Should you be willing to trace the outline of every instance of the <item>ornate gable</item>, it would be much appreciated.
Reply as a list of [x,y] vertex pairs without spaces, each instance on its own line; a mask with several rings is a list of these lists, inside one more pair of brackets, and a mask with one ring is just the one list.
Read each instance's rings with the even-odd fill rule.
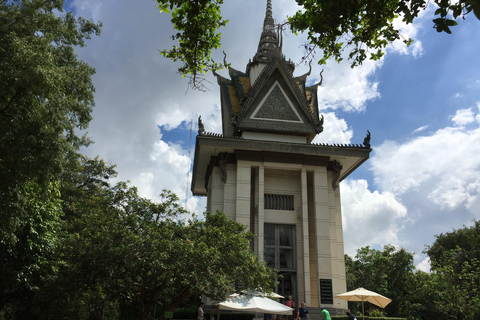
[[295,107],[288,97],[286,93],[281,86],[277,80],[267,93],[258,106],[254,111],[250,117],[250,119],[277,121],[294,122],[298,122],[303,123],[303,122]]
[[281,52],[282,42],[280,38],[281,34],[276,33],[272,14],[271,1],[267,1],[267,10],[264,25],[257,52],[244,72],[229,68],[230,80],[216,74],[221,91],[223,134],[229,136],[243,136],[243,132],[257,132],[274,134],[300,136],[306,138],[305,142],[311,142],[316,135],[323,131],[323,116],[321,120],[318,113],[317,86],[306,87],[306,79],[310,73],[297,77],[293,77],[294,65],[291,61],[287,61]]
[[301,89],[297,84],[298,79],[294,79],[291,75],[285,62],[273,60],[263,70],[255,82],[242,104],[241,112],[237,114],[236,121],[236,129],[241,132],[246,131],[293,135],[309,137],[311,139],[320,131],[318,127],[320,124],[317,111],[317,118],[312,112],[311,107],[307,105],[307,99],[304,87],[304,82],[300,84]]

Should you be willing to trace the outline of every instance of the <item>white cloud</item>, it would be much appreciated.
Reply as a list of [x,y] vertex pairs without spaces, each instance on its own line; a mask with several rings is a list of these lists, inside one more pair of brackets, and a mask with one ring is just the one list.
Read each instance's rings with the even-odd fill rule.
[[429,125],[425,125],[425,126],[420,127],[414,130],[412,133],[416,133],[421,132],[425,130],[429,127]]
[[350,144],[351,139],[353,136],[353,130],[349,129],[345,119],[340,119],[336,117],[335,113],[331,112],[327,112],[323,114],[324,116],[324,131],[316,136],[312,143],[331,143]]
[[423,45],[422,47],[422,42],[419,40],[418,40],[414,42],[413,45],[410,46],[412,55],[416,58],[418,58],[424,54]]
[[[371,78],[378,69],[382,67],[385,60],[389,55],[394,53],[406,55],[411,55],[416,58],[421,57],[424,53],[423,47],[421,41],[417,39],[409,48],[400,40],[395,41],[386,47],[385,56],[378,61],[365,60],[361,66],[351,69],[351,62],[348,58],[348,52],[345,52],[343,56],[344,60],[338,64],[333,61],[329,62],[325,67],[324,78],[324,85],[318,89],[319,104],[320,110],[337,110],[339,109],[350,112],[362,112],[366,110],[366,104],[382,96],[378,90],[379,82]],[[415,39],[422,24],[422,18],[429,9],[420,11],[418,18],[415,23],[409,24],[402,22],[400,18],[394,19],[394,26],[399,29],[402,37],[406,39],[410,38]]]
[[475,121],[475,117],[474,113],[471,108],[467,109],[463,109],[457,110],[455,115],[451,117],[451,119],[456,126],[464,126],[471,123]]
[[382,61],[365,61],[362,65],[352,69],[349,61],[344,60],[340,64],[330,63],[325,68],[323,86],[318,88],[319,109],[324,110],[332,110],[341,109],[347,111],[357,111],[355,112],[365,111],[367,102],[380,97],[378,89],[378,82],[372,81],[368,78],[382,65]]
[[[387,141],[374,149],[375,153],[370,162],[372,171],[375,176],[375,181],[381,190],[385,190],[400,196],[408,191],[413,191],[426,194],[426,198],[441,208],[453,209],[460,206],[468,208],[477,200],[480,190],[480,144],[480,129],[477,122],[477,127],[473,129],[467,129],[463,127],[446,127],[428,135],[415,138],[403,144],[391,141]],[[455,124],[471,123],[474,116],[470,111],[460,110],[452,119]]]
[[429,257],[425,257],[420,263],[416,265],[416,269],[422,271],[426,272],[430,272],[431,268],[431,262]]
[[407,216],[407,210],[403,204],[398,201],[392,193],[388,192],[369,191],[367,180],[347,180],[341,182],[342,198],[342,213],[344,237],[345,249],[345,253],[354,256],[357,249],[365,246],[380,247],[387,244],[401,245],[403,242],[399,239],[398,235],[402,228],[400,221]]
[[[421,27],[421,22],[418,22],[425,12],[421,11],[418,19],[415,19],[414,23],[407,24],[399,17],[395,19],[393,24],[395,28],[399,30],[401,35],[402,39],[394,41],[391,46],[387,48],[387,51],[393,52],[406,55],[411,54],[413,57],[418,58],[424,54],[422,43],[420,40],[416,39],[418,32]],[[414,40],[413,44],[407,47],[403,41],[403,39],[408,39],[410,38]]]
[[96,90],[95,96],[96,106],[93,113],[93,118],[88,131],[95,143],[84,152],[92,157],[97,155],[117,165],[119,175],[117,180],[130,180],[133,185],[137,186],[141,196],[157,200],[163,189],[169,189],[178,195],[183,202],[188,196],[188,210],[203,212],[202,199],[191,196],[187,179],[191,179],[188,173],[190,166],[189,152],[180,145],[164,141],[158,127],[165,131],[177,128],[193,120],[195,124],[199,114],[203,115],[205,125],[208,131],[218,131],[218,121],[213,120],[211,115],[217,112],[219,97],[216,82],[210,81],[215,85],[215,91],[205,93],[190,91],[186,96],[187,82],[175,72],[178,65],[162,57],[158,51],[170,47],[173,43],[170,37],[173,31],[168,14],[159,13],[156,2],[122,2],[107,0],[101,2],[90,0],[75,0],[71,3],[79,16],[103,21],[102,35],[87,41],[87,48],[78,50],[79,57],[98,70],[93,79]]

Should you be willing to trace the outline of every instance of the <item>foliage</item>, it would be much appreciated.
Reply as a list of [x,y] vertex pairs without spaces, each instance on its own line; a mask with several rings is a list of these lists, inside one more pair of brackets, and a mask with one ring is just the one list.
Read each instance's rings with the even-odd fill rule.
[[[399,317],[395,317],[377,316],[367,316],[363,317],[363,316],[355,314],[358,320],[406,320],[406,318]],[[347,317],[343,315],[341,316],[334,316],[336,315],[330,317],[333,320],[345,320]]]
[[371,309],[369,316],[370,314],[370,317],[378,318],[385,317],[385,315],[383,311],[379,309],[373,309],[372,311]]
[[[479,225],[476,221],[472,227],[467,227],[437,236],[436,240],[427,250],[432,264],[430,273],[415,270],[413,263],[413,255],[402,249],[396,249],[391,246],[384,247],[384,252],[366,247],[358,250],[355,259],[346,256],[347,287],[349,290],[361,287],[377,292],[393,300],[385,309],[387,316],[402,316],[411,319],[433,320],[438,319],[456,319],[469,320],[478,319],[480,315],[480,265],[478,257],[478,239],[480,232]],[[361,305],[350,303],[353,314],[362,309]],[[370,316],[375,312],[369,311]]]
[[172,40],[178,40],[178,45],[169,50],[164,50],[160,52],[164,57],[177,61],[181,61],[183,64],[178,70],[183,76],[190,75],[193,77],[191,82],[194,88],[203,90],[202,82],[197,77],[210,71],[214,71],[222,68],[223,66],[215,62],[211,57],[212,50],[220,47],[221,34],[216,32],[220,27],[225,26],[228,21],[221,18],[220,11],[220,7],[223,3],[223,0],[215,0],[213,1],[201,0],[190,1],[186,0],[157,0],[161,12],[171,13],[171,21],[174,27],[178,32],[172,36]]
[[387,245],[383,251],[370,248],[369,246],[358,249],[354,260],[350,258],[346,259],[347,283],[347,290],[353,290],[360,287],[376,292],[392,299],[392,302],[385,309],[386,314],[396,316],[403,316],[407,314],[406,301],[414,284],[413,281],[414,270],[413,259],[413,254],[407,252],[405,249]]
[[[417,18],[420,11],[426,8],[429,2],[425,0],[383,0],[379,1],[361,0],[356,1],[344,0],[295,0],[304,9],[299,11],[293,16],[289,18],[290,25],[292,32],[308,32],[309,50],[316,48],[323,50],[323,56],[319,60],[319,64],[325,64],[328,59],[333,58],[338,62],[343,59],[342,54],[346,48],[352,48],[348,56],[352,61],[352,67],[357,66],[368,58],[372,60],[379,60],[385,53],[385,48],[394,41],[401,39],[408,47],[414,40],[404,38],[395,23],[395,19],[399,18],[406,24],[412,23]],[[443,0],[435,0],[434,4],[438,7],[435,12],[434,27],[438,32],[451,33],[450,27],[457,25],[456,18],[465,16],[474,9],[476,16],[480,18],[480,2],[476,0],[470,0],[454,2]]]
[[434,292],[438,293],[435,301],[437,309],[444,319],[477,319],[480,311],[480,262],[475,258],[461,262],[456,259],[457,254],[454,250],[445,252],[439,262],[432,263],[432,268],[437,275],[434,279],[439,280],[433,283]]
[[[267,268],[250,249],[251,234],[245,233],[244,226],[226,218],[225,214],[206,214],[204,222],[195,218],[187,223],[177,220],[185,212],[178,203],[178,198],[166,190],[162,195],[163,201],[157,204],[138,196],[137,190],[122,182],[110,188],[97,181],[94,188],[90,183],[80,189],[86,189],[70,199],[77,199],[68,207],[79,207],[83,211],[70,216],[69,229],[64,242],[66,266],[57,287],[62,287],[67,301],[83,301],[82,305],[71,305],[72,309],[88,314],[119,306],[122,314],[128,314],[138,319],[145,319],[155,309],[162,311],[173,311],[182,301],[202,295],[218,299],[223,298],[226,292],[232,292],[238,283],[254,288],[273,286],[274,272]],[[102,168],[102,164],[93,160],[94,168]],[[104,172],[110,167],[104,166],[99,172]],[[64,309],[65,317],[71,312]]]
[[475,259],[480,260],[480,221],[474,221],[474,225],[470,227],[466,227],[443,234],[437,235],[434,244],[426,247],[425,253],[427,253],[433,263],[437,264],[441,261],[446,261],[442,258],[446,252],[453,250],[455,254],[456,261],[460,264],[465,261],[468,261],[475,258]]
[[425,252],[430,256],[432,273],[427,276],[421,274],[420,291],[417,303],[421,305],[427,301],[432,305],[428,310],[422,310],[425,314],[429,313],[443,319],[477,319],[480,315],[480,254],[478,242],[480,238],[480,225],[479,221],[474,221],[474,225],[436,236],[436,240],[433,245],[429,246]]
[[92,34],[98,34],[100,26],[81,18],[76,19],[71,12],[63,13],[63,1],[59,0],[0,1],[0,219],[0,311],[10,302],[24,306],[40,288],[41,283],[56,271],[58,260],[55,254],[58,243],[58,234],[62,215],[60,193],[60,176],[66,165],[66,154],[76,151],[87,140],[76,136],[75,130],[88,125],[93,104],[93,88],[91,77],[94,72],[93,68],[78,59],[74,52],[74,47],[82,47]]
[[[317,61],[324,65],[328,59],[333,58],[338,62],[343,59],[342,54],[347,48],[351,49],[348,55],[353,67],[357,66],[367,59],[378,60],[384,55],[387,46],[398,39],[408,46],[414,41],[404,37],[395,22],[398,18],[407,24],[412,23],[429,4],[428,0],[295,0],[301,9],[287,19],[293,33],[306,32],[308,36],[307,53],[306,58],[314,55],[316,49],[322,50],[322,57]],[[158,0],[160,12],[172,12],[172,23],[177,33],[171,37],[174,41],[178,39],[178,45],[169,50],[161,51],[162,55],[174,61],[180,60],[183,64],[178,70],[183,76],[191,75],[193,88],[205,89],[196,77],[210,70],[216,70],[223,66],[211,60],[211,51],[220,47],[220,33],[215,32],[228,22],[220,16],[223,0],[210,1],[204,0],[189,1],[185,0]],[[463,18],[471,12],[480,20],[480,0],[461,0],[457,1],[441,0],[433,0],[436,9],[433,21],[435,30],[451,34],[451,27],[457,25],[456,18]]]
[[444,255],[445,260],[443,265],[434,265],[435,271],[430,273],[421,272],[417,272],[415,276],[415,288],[410,298],[411,308],[411,313],[417,317],[415,318],[428,320],[432,319],[464,319],[462,320],[478,319],[480,312],[480,300],[478,292],[480,277],[480,263],[475,259],[470,262],[461,263],[461,267],[454,267],[449,261],[452,257],[451,252]]
[[[35,292],[39,290],[45,276],[53,273],[58,263],[55,254],[58,245],[57,234],[59,230],[61,201],[58,196],[58,187],[52,184],[44,196],[43,191],[38,183],[28,182],[17,192],[18,201],[15,205],[25,213],[23,217],[16,217],[15,232],[11,233],[15,239],[0,241],[0,261],[2,261],[0,269],[0,310],[10,301],[28,301]],[[20,302],[15,313],[21,315],[25,307]]]
[[[155,203],[138,195],[137,190],[122,182],[111,186],[108,180],[116,175],[114,166],[97,158],[90,159],[79,154],[78,149],[91,143],[86,137],[78,137],[75,131],[88,125],[93,104],[92,68],[76,58],[74,47],[82,47],[92,34],[98,34],[100,25],[76,17],[70,12],[63,13],[63,0],[0,0],[0,262],[0,319],[117,319],[132,313],[138,320],[147,318],[153,306],[170,311],[183,300],[203,294],[217,299],[240,284],[252,288],[273,286],[274,272],[266,267],[250,249],[251,234],[245,232],[244,227],[220,214],[206,214],[205,220],[180,221],[184,212],[175,195],[165,190],[161,203]],[[197,17],[188,15],[181,21],[182,11],[192,7],[186,1],[174,12],[181,23],[197,22],[206,25],[203,14],[212,15],[218,7],[196,1]],[[204,50],[202,37],[196,50]],[[205,36],[214,38],[209,29]]]

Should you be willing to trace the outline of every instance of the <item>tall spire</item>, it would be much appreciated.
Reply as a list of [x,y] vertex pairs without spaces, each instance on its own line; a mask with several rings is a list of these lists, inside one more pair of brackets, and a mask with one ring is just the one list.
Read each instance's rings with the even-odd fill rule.
[[274,30],[274,25],[273,12],[272,7],[271,0],[267,0],[266,17],[265,15],[263,30]]
[[257,52],[253,59],[253,62],[268,62],[272,57],[277,56],[281,56],[281,53],[278,36],[275,30],[275,25],[272,12],[272,5],[271,0],[267,0],[266,13],[263,26],[263,30],[260,39]]

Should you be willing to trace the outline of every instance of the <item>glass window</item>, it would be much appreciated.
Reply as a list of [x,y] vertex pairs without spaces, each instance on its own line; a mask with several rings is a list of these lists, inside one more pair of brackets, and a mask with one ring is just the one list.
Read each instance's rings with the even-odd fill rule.
[[281,248],[279,250],[279,269],[281,270],[285,269],[289,270],[293,270],[294,268],[294,262],[293,249],[289,249]]
[[290,226],[281,226],[278,228],[279,232],[279,244],[280,246],[284,246],[293,247],[294,240],[293,237],[293,228]]
[[275,268],[275,248],[265,248],[264,253],[264,259],[268,267]]
[[284,296],[296,296],[296,275],[295,226],[291,225],[281,225],[265,224],[264,229],[264,260],[268,266],[276,269],[280,272],[277,275],[278,285],[275,289],[276,292]]
[[265,225],[264,232],[264,246],[275,246],[275,227],[269,225]]

